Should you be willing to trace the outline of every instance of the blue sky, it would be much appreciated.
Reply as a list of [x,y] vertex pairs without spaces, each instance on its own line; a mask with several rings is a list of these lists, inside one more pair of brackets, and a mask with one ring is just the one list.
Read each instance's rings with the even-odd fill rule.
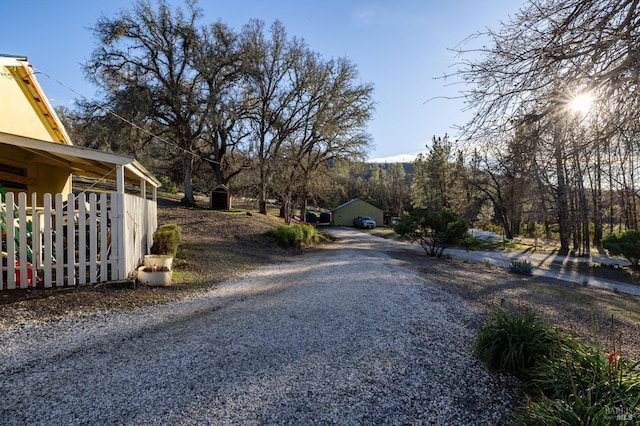
[[[370,0],[327,0],[323,1],[283,0],[200,0],[199,5],[204,11],[203,24],[221,20],[237,30],[251,18],[261,19],[268,24],[277,19],[284,23],[289,35],[304,38],[312,49],[327,58],[348,57],[359,68],[361,81],[374,83],[375,89],[376,112],[368,130],[372,134],[374,146],[369,154],[369,159],[385,159],[392,161],[400,156],[410,162],[417,153],[426,151],[425,146],[434,135],[455,137],[455,125],[463,124],[469,117],[469,113],[463,113],[464,103],[460,100],[437,99],[427,102],[431,97],[456,96],[458,88],[436,78],[455,69],[455,58],[449,50],[472,33],[488,28],[497,28],[501,20],[506,20],[524,4],[524,0]],[[111,18],[120,10],[130,8],[131,0],[32,0],[28,2],[14,1],[0,1],[0,53],[27,56],[34,67],[43,73],[38,78],[53,105],[73,107],[73,100],[82,96],[91,98],[96,91],[83,77],[79,64],[88,59],[95,46],[90,29],[102,14]],[[182,6],[182,1],[169,1]]]

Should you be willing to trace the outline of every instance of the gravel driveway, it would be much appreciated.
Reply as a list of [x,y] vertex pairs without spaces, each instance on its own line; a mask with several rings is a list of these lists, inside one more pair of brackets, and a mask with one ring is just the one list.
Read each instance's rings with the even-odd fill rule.
[[339,241],[331,247],[294,256],[291,261],[263,268],[183,301],[124,314],[104,312],[66,318],[48,323],[19,323],[0,329],[0,423],[5,424],[341,424],[506,424],[518,395],[504,387],[510,379],[488,372],[471,354],[475,330],[481,319],[458,297],[423,279],[384,252],[391,247],[382,240],[357,231],[337,230]]

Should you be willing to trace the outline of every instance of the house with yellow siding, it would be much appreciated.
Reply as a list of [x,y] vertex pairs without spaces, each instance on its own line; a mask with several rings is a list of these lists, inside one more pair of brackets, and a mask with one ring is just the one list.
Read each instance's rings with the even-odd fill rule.
[[[0,54],[0,223],[2,230],[3,257],[0,290],[38,286],[47,287],[77,285],[130,278],[151,246],[153,233],[157,227],[156,194],[160,182],[133,157],[78,146],[74,145],[39,83],[32,67],[26,57]],[[73,191],[73,175],[112,181],[115,190],[108,193]]]

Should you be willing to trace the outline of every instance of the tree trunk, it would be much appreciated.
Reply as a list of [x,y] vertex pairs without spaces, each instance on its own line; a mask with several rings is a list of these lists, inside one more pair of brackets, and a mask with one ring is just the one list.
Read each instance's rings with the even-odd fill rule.
[[[634,155],[630,155],[629,158],[630,165],[629,169],[630,177],[629,179],[630,183],[628,198],[628,203],[630,207],[630,214],[631,218],[628,230],[629,229],[638,229],[638,217],[636,204],[635,173],[635,164]],[[629,146],[628,150],[633,153],[633,147]]]
[[597,248],[600,248],[603,235],[603,221],[602,212],[603,208],[602,201],[602,175],[601,166],[602,168],[600,149],[596,149],[596,166],[595,173],[596,173],[593,192],[594,224],[593,246]]
[[575,254],[579,253],[580,243],[580,230],[581,228],[579,222],[579,209],[578,196],[577,192],[575,188],[575,181],[574,184],[569,187],[574,188],[569,191],[569,223],[571,224],[570,231],[570,235],[572,238],[573,247],[573,251]]
[[259,213],[266,215],[267,213],[267,173],[266,169],[265,160],[261,159],[260,166],[260,181],[259,183],[260,187],[259,200]]
[[286,192],[282,194],[282,206],[280,210],[280,214],[284,221],[287,225],[291,224],[292,218],[292,196],[290,191],[286,191]]
[[308,199],[306,195],[301,196],[300,205],[300,211],[301,221],[307,223],[307,219]]
[[581,188],[581,201],[582,225],[583,229],[582,230],[583,235],[582,242],[583,255],[589,256],[590,252],[590,232],[589,225],[587,193],[586,189]]
[[509,217],[507,213],[507,210],[503,205],[500,209],[500,221],[502,222],[504,231],[505,233],[505,238],[511,240],[514,238],[513,229],[512,225],[509,219]]
[[192,181],[193,164],[194,162],[193,154],[184,150],[182,158],[184,175],[184,196],[181,201],[182,203],[192,205],[196,205],[195,200],[193,192]]
[[614,224],[614,197],[615,191],[612,189],[614,188],[613,183],[613,169],[612,162],[611,149],[607,150],[608,154],[608,165],[609,187],[609,226],[608,235],[613,234],[615,222]]
[[569,223],[569,214],[566,182],[560,137],[556,131],[555,150],[554,154],[556,165],[556,170],[558,182],[557,185],[557,199],[558,217],[560,240],[561,247],[559,251],[563,254],[567,254],[569,251],[569,238],[570,234]]

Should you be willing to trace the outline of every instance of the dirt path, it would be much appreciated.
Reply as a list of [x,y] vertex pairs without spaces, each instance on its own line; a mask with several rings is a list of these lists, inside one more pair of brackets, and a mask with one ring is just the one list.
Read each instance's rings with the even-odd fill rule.
[[515,395],[504,387],[509,379],[489,373],[470,353],[479,317],[461,298],[426,279],[402,262],[389,256],[387,241],[356,232],[343,232],[336,243],[319,250],[294,257],[291,261],[265,267],[179,302],[122,313],[100,312],[70,316],[47,323],[29,322],[0,328],[0,395],[4,395],[0,413],[3,424],[75,424],[84,423],[153,424],[274,424],[365,423],[508,424],[508,410],[513,407]]

